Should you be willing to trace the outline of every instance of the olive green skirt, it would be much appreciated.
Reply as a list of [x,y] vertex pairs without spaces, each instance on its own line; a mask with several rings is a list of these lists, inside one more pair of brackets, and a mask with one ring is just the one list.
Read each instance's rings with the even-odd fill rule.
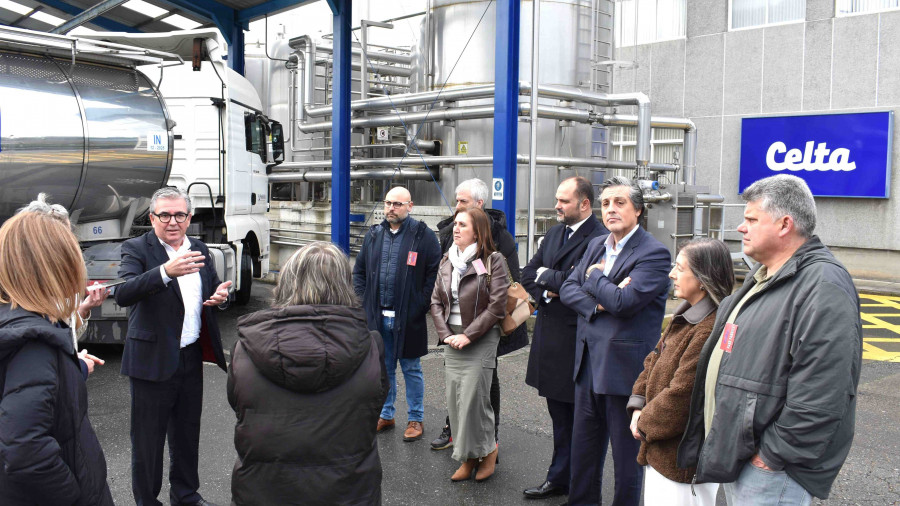
[[[443,352],[445,368],[446,400],[453,434],[454,447],[452,458],[461,462],[471,458],[482,458],[492,452],[496,446],[494,427],[494,415],[490,400],[490,390],[493,372],[497,364],[497,348],[500,337],[499,329],[495,326],[480,338],[460,350],[445,347]],[[451,325],[451,332],[461,333],[463,328]]]

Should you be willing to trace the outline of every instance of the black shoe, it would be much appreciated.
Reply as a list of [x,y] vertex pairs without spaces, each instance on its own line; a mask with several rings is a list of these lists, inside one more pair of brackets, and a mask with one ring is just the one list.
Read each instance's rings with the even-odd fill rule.
[[541,499],[561,495],[566,495],[567,491],[563,488],[555,485],[548,481],[545,481],[544,483],[537,487],[530,488],[523,491],[526,498],[535,499]]
[[449,425],[445,425],[442,430],[441,434],[435,439],[431,442],[431,446],[432,450],[441,450],[449,448],[453,446],[453,442],[452,438],[451,429]]

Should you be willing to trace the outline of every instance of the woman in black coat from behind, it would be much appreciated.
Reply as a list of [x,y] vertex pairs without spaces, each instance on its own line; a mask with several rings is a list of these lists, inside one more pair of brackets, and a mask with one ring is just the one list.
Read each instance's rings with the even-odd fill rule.
[[[46,213],[24,212],[6,221],[0,229],[0,502],[4,505],[113,505],[106,479],[106,462],[101,448],[87,416],[86,363],[76,354],[74,336],[67,323],[80,304],[77,295],[85,292],[86,274],[83,259],[76,239],[63,221]],[[71,323],[76,329],[85,323],[76,317]]]
[[375,438],[376,423],[388,390],[380,333],[368,330],[365,312],[359,305],[351,284],[351,270],[347,255],[330,243],[314,242],[298,250],[283,267],[275,291],[274,307],[238,319],[239,337],[232,354],[228,377],[228,398],[237,415],[235,442],[238,455],[232,475],[232,504],[376,505],[381,503],[382,470]]

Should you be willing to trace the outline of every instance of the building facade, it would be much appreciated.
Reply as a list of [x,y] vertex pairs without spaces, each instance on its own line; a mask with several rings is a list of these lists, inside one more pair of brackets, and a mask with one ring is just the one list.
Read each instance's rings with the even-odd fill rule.
[[[725,197],[726,204],[740,204],[739,177],[743,118],[756,117],[886,111],[900,112],[900,3],[895,0],[650,0],[617,1],[617,45],[613,92],[643,91],[651,98],[653,115],[688,117],[696,124],[699,133],[696,182]],[[900,132],[893,128],[888,198],[853,198],[817,197],[818,215],[817,233],[858,279],[872,281],[867,285],[896,291],[900,286],[900,173]],[[741,220],[742,206],[734,205],[725,209],[725,239],[738,242],[740,235],[734,230]]]

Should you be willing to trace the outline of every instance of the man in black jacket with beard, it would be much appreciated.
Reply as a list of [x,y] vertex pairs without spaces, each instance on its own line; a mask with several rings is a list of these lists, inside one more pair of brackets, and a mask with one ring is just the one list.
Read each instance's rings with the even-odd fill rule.
[[[453,222],[457,213],[475,208],[482,209],[491,220],[491,234],[495,247],[506,259],[510,274],[515,282],[520,281],[520,269],[515,239],[506,227],[506,216],[501,210],[487,209],[484,206],[490,195],[488,187],[481,179],[474,178],[460,182],[455,191],[456,201],[455,214],[438,223],[441,251],[446,253],[452,243]],[[498,348],[498,357],[528,345],[527,325],[523,324],[507,337],[502,338]],[[495,420],[495,437],[498,431],[500,402],[499,379],[495,368],[491,387],[490,398]],[[452,447],[452,434],[448,417],[440,435],[431,444],[433,450],[440,450]]]

